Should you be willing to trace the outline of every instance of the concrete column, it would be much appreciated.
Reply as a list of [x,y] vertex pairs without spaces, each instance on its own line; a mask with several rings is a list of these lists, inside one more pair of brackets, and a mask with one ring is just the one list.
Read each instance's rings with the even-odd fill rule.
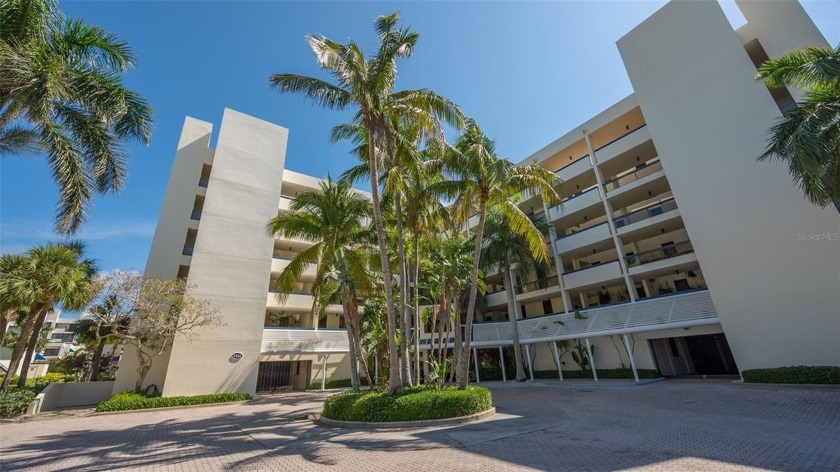
[[552,341],[550,343],[553,349],[553,353],[555,361],[557,366],[558,372],[558,376],[560,381],[563,381],[562,366],[556,342]]
[[480,383],[479,364],[477,356],[477,350],[473,348],[473,355],[475,368],[476,378],[476,383]]
[[[571,304],[569,295],[564,285],[564,282],[562,277],[563,269],[562,259],[557,252],[555,243],[557,238],[556,230],[553,224],[549,223],[550,248],[553,258],[558,279],[558,284],[561,290],[561,295],[563,300],[565,312],[569,312]],[[548,208],[544,201],[542,201],[545,216],[548,218]]]
[[328,355],[324,355],[322,362],[322,369],[321,390],[325,390],[326,381],[327,359]]
[[634,377],[635,382],[639,383],[639,378],[634,357],[628,335],[624,334],[623,336],[625,347],[627,351]]
[[531,381],[534,381],[533,370],[533,368],[530,353],[530,348],[528,344],[525,344],[526,356],[529,370],[530,378]]
[[505,364],[504,360],[503,347],[500,346],[499,349],[500,358],[500,362],[503,380],[503,382],[506,382],[506,373]]
[[585,344],[587,352],[589,358],[590,366],[593,376],[594,381],[598,382],[598,378],[596,368],[594,364],[594,358],[592,354],[591,345],[589,339],[585,337]]

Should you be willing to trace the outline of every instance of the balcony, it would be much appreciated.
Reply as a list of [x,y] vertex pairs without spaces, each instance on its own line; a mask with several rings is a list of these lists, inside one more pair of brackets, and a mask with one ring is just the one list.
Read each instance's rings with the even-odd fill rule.
[[609,227],[606,222],[589,227],[577,232],[556,239],[555,243],[555,247],[558,254],[562,254],[576,249],[580,249],[597,243],[605,240],[611,238]]
[[[272,273],[279,273],[283,271],[288,266],[291,261],[290,259],[279,257],[281,258],[276,257],[272,259],[271,270]],[[302,278],[310,279],[314,279],[315,275],[316,275],[315,266],[310,264],[306,266],[306,267],[301,274]]]
[[281,195],[279,202],[279,209],[283,211],[289,211],[290,204],[294,199],[290,197],[283,196]]
[[300,328],[265,328],[262,340],[261,351],[262,355],[322,353],[344,353],[349,351],[348,335],[346,330]]
[[585,191],[574,195],[561,202],[560,204],[549,209],[548,220],[553,221],[564,216],[572,215],[577,212],[601,203],[601,196],[597,187],[593,187]]
[[193,210],[191,213],[191,219],[197,221],[201,219],[202,210]]
[[627,255],[626,258],[629,273],[633,275],[668,269],[687,264],[695,264],[697,259],[690,241],[684,241],[673,244],[670,244],[663,247],[645,251],[635,254]]
[[656,160],[656,161],[636,168],[636,170],[612,179],[603,183],[608,194],[611,194],[620,188],[628,187],[632,183],[643,180],[652,180],[646,178],[663,170],[660,160]]
[[201,177],[198,182],[198,186],[203,188],[207,188],[209,184],[209,177]]
[[506,290],[501,290],[491,293],[487,293],[485,296],[487,307],[491,307],[506,306],[507,302]]
[[646,127],[646,123],[630,131],[595,150],[595,156],[598,163],[603,163],[633,149],[651,139],[649,131]]
[[182,251],[182,255],[189,256],[193,256],[194,246],[190,245],[185,245]]
[[[676,210],[677,206],[675,201],[672,197],[668,199],[634,211],[615,219],[614,222],[617,230],[664,214]],[[629,228],[624,231],[629,231],[633,228]]]
[[[520,320],[517,323],[520,341],[526,344],[579,338],[583,338],[659,330],[684,328],[716,324],[720,321],[707,289],[698,291],[676,293],[649,299],[643,299],[633,303],[622,303],[579,310],[577,315],[573,313],[556,314]],[[488,347],[510,345],[512,341],[510,323],[506,322],[478,323],[473,325],[473,347]]]
[[609,261],[568,272],[563,274],[563,279],[566,289],[574,289],[589,286],[601,285],[609,281],[622,278],[621,267],[617,259]]
[[[314,299],[310,292],[301,291],[299,292],[288,292],[286,299],[282,302],[278,300],[278,293],[274,291],[269,291],[267,295],[267,308],[280,309],[299,312],[311,313],[313,306]],[[326,312],[330,314],[337,314],[342,313],[342,307],[339,305],[328,305]]]
[[591,162],[588,154],[587,154],[566,165],[555,172],[558,177],[563,181],[567,181],[593,168],[592,167]]
[[516,301],[527,301],[545,297],[560,292],[559,277],[556,275],[543,279],[537,280],[520,285],[517,288]]

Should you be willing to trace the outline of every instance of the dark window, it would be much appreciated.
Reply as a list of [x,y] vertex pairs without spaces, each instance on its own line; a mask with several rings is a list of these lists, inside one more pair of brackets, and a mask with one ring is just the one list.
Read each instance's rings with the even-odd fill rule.
[[521,310],[521,317],[524,318],[522,319],[527,318],[526,307],[524,304],[520,306]]
[[340,315],[339,316],[339,329],[345,329],[346,327],[344,316]]
[[44,351],[44,356],[50,356],[48,357],[58,356],[59,354],[60,348],[56,347],[52,347],[50,348],[46,348]]
[[326,328],[327,326],[327,318],[325,317],[320,317],[318,321],[318,327],[321,328]]
[[553,313],[552,305],[550,300],[544,300],[543,303],[542,301],[543,305],[544,314],[549,314]]
[[674,284],[676,288],[676,291],[683,291],[690,290],[691,288],[689,284],[687,279],[677,279],[679,280],[674,280]]

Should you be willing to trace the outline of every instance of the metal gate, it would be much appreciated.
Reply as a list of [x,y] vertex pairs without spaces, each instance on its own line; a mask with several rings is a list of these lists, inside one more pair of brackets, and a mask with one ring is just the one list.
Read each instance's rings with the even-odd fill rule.
[[260,362],[259,365],[257,386],[256,390],[259,392],[269,392],[281,389],[292,389],[292,373],[293,361],[273,361],[271,362]]

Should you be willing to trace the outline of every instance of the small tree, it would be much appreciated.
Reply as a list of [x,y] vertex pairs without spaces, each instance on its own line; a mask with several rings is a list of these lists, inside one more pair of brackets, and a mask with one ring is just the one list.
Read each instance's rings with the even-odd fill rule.
[[[219,312],[208,301],[195,298],[188,293],[193,287],[182,279],[171,280],[147,278],[133,271],[115,271],[97,280],[100,296],[96,309],[91,310],[91,315],[108,330],[95,330],[99,337],[104,332],[122,342],[135,348],[138,361],[135,391],[140,392],[145,378],[152,366],[154,358],[167,350],[177,335],[190,339],[202,328],[210,326],[221,326]],[[127,329],[123,329],[126,318],[130,320]]]

